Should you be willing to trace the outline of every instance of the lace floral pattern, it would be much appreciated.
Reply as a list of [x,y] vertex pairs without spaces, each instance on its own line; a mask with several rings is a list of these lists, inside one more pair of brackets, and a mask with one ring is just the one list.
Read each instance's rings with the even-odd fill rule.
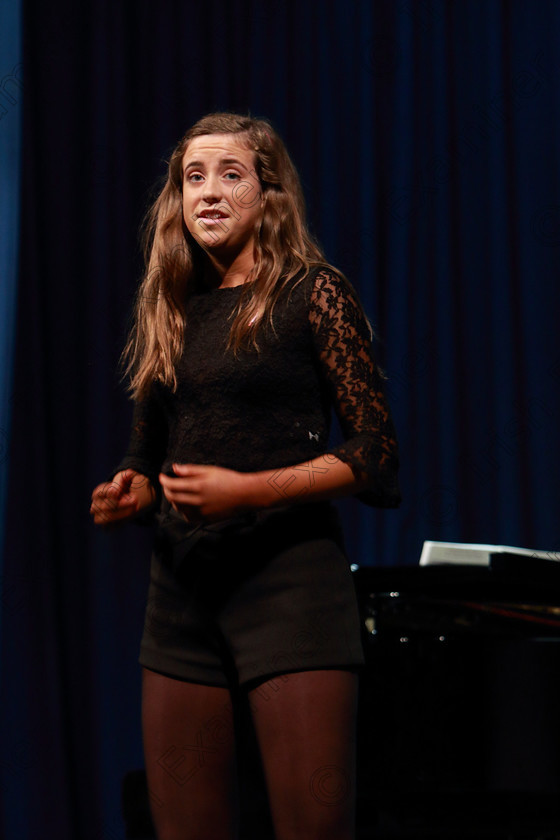
[[398,464],[398,451],[395,431],[389,407],[384,394],[383,381],[373,355],[370,329],[356,295],[350,284],[337,275],[322,269],[316,276],[309,307],[309,320],[312,327],[317,352],[329,383],[333,403],[346,443],[332,449],[332,453],[350,465],[357,476],[368,477],[371,489],[359,495],[363,501],[372,505],[395,506],[401,501],[397,480]]

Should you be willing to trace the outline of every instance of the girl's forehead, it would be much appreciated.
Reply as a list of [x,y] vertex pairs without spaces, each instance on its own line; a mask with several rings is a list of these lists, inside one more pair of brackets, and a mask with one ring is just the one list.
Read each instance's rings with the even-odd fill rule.
[[253,153],[243,142],[240,135],[232,134],[214,134],[212,135],[205,135],[193,138],[188,144],[183,157],[184,162],[199,156],[207,156],[211,157],[215,155],[225,156],[229,155],[237,157],[243,160],[253,161]]

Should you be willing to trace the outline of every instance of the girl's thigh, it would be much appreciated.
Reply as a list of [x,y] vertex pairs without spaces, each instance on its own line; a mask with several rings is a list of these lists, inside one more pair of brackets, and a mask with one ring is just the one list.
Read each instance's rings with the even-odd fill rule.
[[144,668],[142,684],[142,723],[148,791],[153,819],[159,840],[231,840],[237,836],[238,810],[233,706],[229,689],[174,679]]
[[295,840],[304,837],[308,840],[350,840],[354,837],[356,782],[356,721],[358,694],[358,675],[350,670],[328,669],[296,672],[277,676],[264,682],[249,692],[250,705],[262,759],[277,840]]

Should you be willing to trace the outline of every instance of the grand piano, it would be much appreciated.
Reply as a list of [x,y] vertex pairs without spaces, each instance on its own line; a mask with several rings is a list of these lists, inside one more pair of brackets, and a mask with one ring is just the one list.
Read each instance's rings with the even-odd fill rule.
[[367,667],[362,677],[359,714],[358,805],[359,837],[438,837],[555,838],[560,836],[560,562],[503,552],[489,555],[487,565],[447,564],[383,568],[355,567],[354,576],[359,600]]

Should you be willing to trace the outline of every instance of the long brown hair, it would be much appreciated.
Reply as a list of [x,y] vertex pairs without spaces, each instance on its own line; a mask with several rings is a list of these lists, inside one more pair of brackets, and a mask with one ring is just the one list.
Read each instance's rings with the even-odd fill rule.
[[188,143],[195,137],[211,134],[238,134],[240,143],[255,153],[255,171],[264,203],[262,216],[255,232],[254,265],[246,281],[233,317],[228,346],[235,353],[243,344],[252,343],[258,350],[258,333],[263,321],[271,321],[273,308],[283,287],[301,271],[301,280],[313,265],[328,265],[321,249],[306,227],[304,198],[298,174],[281,139],[268,121],[226,112],[207,115],[190,128],[177,145],[170,158],[165,185],[146,214],[142,228],[145,271],[136,295],[131,328],[121,358],[123,377],[130,378],[129,389],[134,399],[140,399],[147,394],[152,382],[159,381],[176,391],[177,384],[175,366],[182,353],[185,330],[185,303],[199,283],[204,263],[204,253],[184,224],[182,209],[182,162]]

